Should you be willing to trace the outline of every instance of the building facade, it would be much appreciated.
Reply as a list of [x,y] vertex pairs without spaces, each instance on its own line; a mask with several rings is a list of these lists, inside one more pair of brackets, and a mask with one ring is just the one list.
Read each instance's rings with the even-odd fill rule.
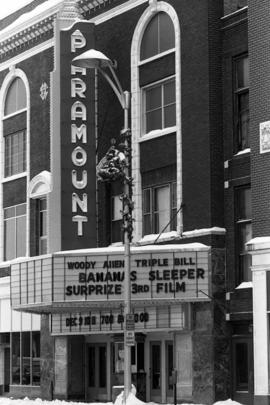
[[255,1],[227,0],[72,0],[36,0],[0,22],[0,149],[0,277],[0,388],[14,396],[26,395],[35,397],[109,401],[114,399],[123,382],[125,268],[122,217],[123,185],[121,181],[97,181],[96,167],[121,149],[121,131],[124,125],[123,110],[106,78],[98,71],[75,66],[73,59],[89,49],[96,49],[109,57],[122,87],[130,93],[130,111],[132,198],[134,203],[131,251],[131,310],[134,319],[135,341],[131,349],[132,379],[141,400],[171,404],[175,393],[177,400],[208,404],[230,397],[244,404],[268,403],[268,284],[270,226],[267,213],[268,207],[269,124],[267,96],[268,48],[267,20],[269,5],[263,0],[258,8]]

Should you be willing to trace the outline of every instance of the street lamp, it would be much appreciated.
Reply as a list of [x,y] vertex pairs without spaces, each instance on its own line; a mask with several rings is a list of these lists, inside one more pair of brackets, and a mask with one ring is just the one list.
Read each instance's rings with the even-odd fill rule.
[[[130,165],[131,161],[130,150],[131,135],[129,125],[130,93],[123,90],[121,85],[114,70],[113,62],[102,53],[94,49],[91,49],[72,59],[72,64],[79,67],[91,69],[97,69],[108,82],[116,95],[124,112],[124,127],[121,133],[123,140],[122,148],[123,152],[119,152],[112,146],[106,155],[98,166],[100,166],[100,177],[106,181],[114,180],[118,178],[122,180],[124,185],[122,197],[123,203],[123,219],[124,241],[125,274],[124,283],[124,299],[125,303],[124,310],[125,319],[124,338],[124,401],[126,402],[131,389],[131,354],[130,347],[127,343],[127,317],[130,316],[131,308],[130,275],[130,245],[132,238],[132,210],[133,206],[131,198],[131,192],[132,180],[130,176]],[[107,68],[110,74],[107,73]]]

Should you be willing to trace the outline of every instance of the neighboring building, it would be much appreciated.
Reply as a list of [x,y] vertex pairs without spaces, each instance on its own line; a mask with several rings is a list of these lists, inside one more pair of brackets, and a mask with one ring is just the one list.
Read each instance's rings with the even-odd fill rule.
[[0,22],[0,313],[0,388],[12,395],[97,401],[111,401],[123,383],[124,275],[125,271],[122,238],[122,186],[120,182],[97,182],[96,167],[111,146],[113,138],[118,149],[124,122],[122,108],[107,81],[96,71],[75,67],[71,60],[92,47],[112,59],[123,89],[131,92],[130,126],[131,130],[134,224],[131,252],[131,295],[135,324],[135,344],[132,348],[132,379],[141,400],[173,403],[175,370],[177,401],[209,404],[229,397],[247,405],[269,403],[268,334],[270,242],[268,167],[270,163],[270,135],[268,91],[269,6],[267,0],[261,0],[259,8],[254,0],[230,0],[36,0]]

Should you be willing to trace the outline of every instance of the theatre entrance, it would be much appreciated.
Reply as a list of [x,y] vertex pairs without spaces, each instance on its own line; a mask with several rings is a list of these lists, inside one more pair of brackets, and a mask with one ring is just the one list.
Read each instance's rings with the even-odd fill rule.
[[173,364],[173,342],[171,341],[161,340],[163,341],[151,341],[150,344],[150,401],[157,402],[166,402],[170,403],[173,399],[173,391],[172,374],[174,365]]
[[87,400],[96,401],[107,400],[107,343],[92,343],[86,345],[86,378],[87,396]]

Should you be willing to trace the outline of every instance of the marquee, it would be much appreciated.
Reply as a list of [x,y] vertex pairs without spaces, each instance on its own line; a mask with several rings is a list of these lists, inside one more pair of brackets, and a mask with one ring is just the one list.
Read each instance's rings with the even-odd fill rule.
[[[124,287],[125,273],[124,248],[109,248],[91,249],[56,253],[49,255],[19,261],[11,265],[11,288],[12,304],[15,309],[27,310],[35,312],[62,312],[80,308],[118,306],[124,301]],[[189,244],[185,245],[163,245],[131,248],[131,270],[130,277],[131,299],[132,305],[170,303],[207,300],[209,296],[209,248],[201,244]]]

